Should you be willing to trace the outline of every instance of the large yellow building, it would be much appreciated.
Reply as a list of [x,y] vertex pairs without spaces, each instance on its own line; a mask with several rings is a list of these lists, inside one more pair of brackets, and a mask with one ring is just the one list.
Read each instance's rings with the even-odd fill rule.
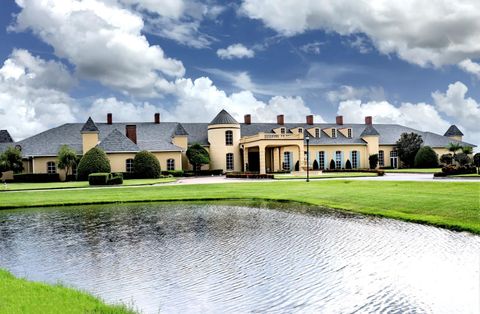
[[402,133],[414,132],[422,136],[425,145],[431,146],[439,155],[446,153],[446,146],[450,143],[473,146],[462,141],[462,132],[455,126],[451,126],[443,136],[430,132],[425,132],[394,124],[373,124],[372,117],[365,117],[365,124],[345,124],[342,116],[337,116],[335,123],[314,123],[313,115],[307,116],[305,123],[286,123],[283,115],[277,116],[277,123],[253,123],[250,115],[245,115],[243,123],[238,123],[227,111],[223,110],[209,123],[160,122],[160,115],[156,113],[152,122],[118,123],[113,121],[113,115],[108,113],[106,122],[96,124],[90,117],[85,124],[77,123],[65,124],[38,134],[18,142],[14,142],[6,130],[0,131],[0,152],[10,146],[14,146],[21,150],[24,159],[25,173],[60,173],[63,178],[65,174],[57,169],[57,154],[60,147],[65,144],[73,148],[81,155],[97,145],[106,152],[111,164],[113,172],[131,172],[133,168],[133,158],[139,150],[149,150],[159,159],[162,170],[186,170],[191,169],[185,154],[188,147],[196,142],[202,145],[209,151],[211,163],[205,169],[222,169],[226,172],[233,171],[249,171],[263,173],[282,171],[306,170],[307,166],[307,140],[309,144],[310,169],[328,169],[333,161],[335,168],[345,168],[348,161],[355,168],[368,168],[368,157],[373,154],[379,154],[379,167],[399,167],[400,163],[394,146]]

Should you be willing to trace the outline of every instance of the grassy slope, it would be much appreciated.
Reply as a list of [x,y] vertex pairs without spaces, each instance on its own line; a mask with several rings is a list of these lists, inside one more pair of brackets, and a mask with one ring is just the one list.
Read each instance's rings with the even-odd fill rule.
[[[89,187],[88,181],[81,181],[77,182],[75,181],[73,182],[62,182],[40,183],[8,183],[6,189],[0,185],[0,190],[14,191],[19,190],[26,190],[49,189],[54,189],[77,188],[85,188]],[[175,178],[163,178],[159,179],[134,179],[124,180],[123,186],[146,185],[156,184],[163,183],[172,182],[176,180]]]
[[184,200],[249,199],[286,200],[336,208],[362,213],[432,224],[459,230],[468,230],[480,234],[480,184],[473,182],[415,182],[332,180],[324,181],[320,180],[308,183],[301,181],[285,181],[223,184],[184,185],[168,186],[153,186],[117,189],[100,189],[9,192],[0,192],[0,209],[24,207],[125,202]]
[[135,313],[122,305],[107,305],[100,300],[86,293],[58,285],[49,285],[41,283],[33,282],[17,278],[5,271],[0,269],[0,313],[67,313],[83,313]]

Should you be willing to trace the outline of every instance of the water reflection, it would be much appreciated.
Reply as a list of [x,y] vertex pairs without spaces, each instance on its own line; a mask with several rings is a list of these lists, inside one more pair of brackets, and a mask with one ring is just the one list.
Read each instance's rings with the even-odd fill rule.
[[310,215],[282,210],[221,205],[177,204],[105,206],[5,211],[0,212],[0,266],[28,279],[63,283],[87,290],[111,302],[132,303],[145,313],[166,312],[321,312],[325,313],[390,312],[479,313],[480,237],[465,233],[457,233],[431,227],[389,220],[329,213]]

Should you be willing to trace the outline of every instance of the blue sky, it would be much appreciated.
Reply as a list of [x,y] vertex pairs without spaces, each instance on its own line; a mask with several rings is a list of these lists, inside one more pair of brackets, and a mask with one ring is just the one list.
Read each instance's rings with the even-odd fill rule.
[[15,138],[22,138],[64,122],[83,121],[90,115],[102,121],[106,112],[113,111],[115,120],[151,120],[154,112],[162,112],[162,120],[208,121],[223,107],[239,118],[250,112],[256,121],[273,121],[276,114],[285,113],[287,121],[303,121],[306,114],[315,114],[317,122],[334,120],[335,115],[342,114],[347,122],[361,122],[364,115],[374,115],[374,122],[406,124],[419,129],[443,133],[450,124],[457,124],[467,135],[467,139],[476,143],[480,133],[476,124],[480,117],[480,4],[474,0],[446,3],[442,1],[408,0],[400,7],[386,0],[368,4],[347,0],[336,1],[240,0],[225,5],[223,1],[169,0],[155,2],[144,0],[70,0],[56,1],[10,0],[2,3],[0,14],[0,79],[0,118]]

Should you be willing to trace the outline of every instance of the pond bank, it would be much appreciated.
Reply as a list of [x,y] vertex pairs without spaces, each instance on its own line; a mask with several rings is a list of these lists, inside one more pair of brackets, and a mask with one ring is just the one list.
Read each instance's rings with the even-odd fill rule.
[[175,201],[210,201],[236,199],[295,202],[324,207],[433,225],[454,230],[468,231],[480,234],[480,210],[478,206],[480,187],[476,182],[412,182],[334,180],[330,181],[313,181],[309,183],[295,181],[257,182],[238,184],[211,184],[158,186],[112,189],[71,190],[67,191],[59,190],[28,192],[0,192],[0,209],[7,209],[29,207],[96,204]]

